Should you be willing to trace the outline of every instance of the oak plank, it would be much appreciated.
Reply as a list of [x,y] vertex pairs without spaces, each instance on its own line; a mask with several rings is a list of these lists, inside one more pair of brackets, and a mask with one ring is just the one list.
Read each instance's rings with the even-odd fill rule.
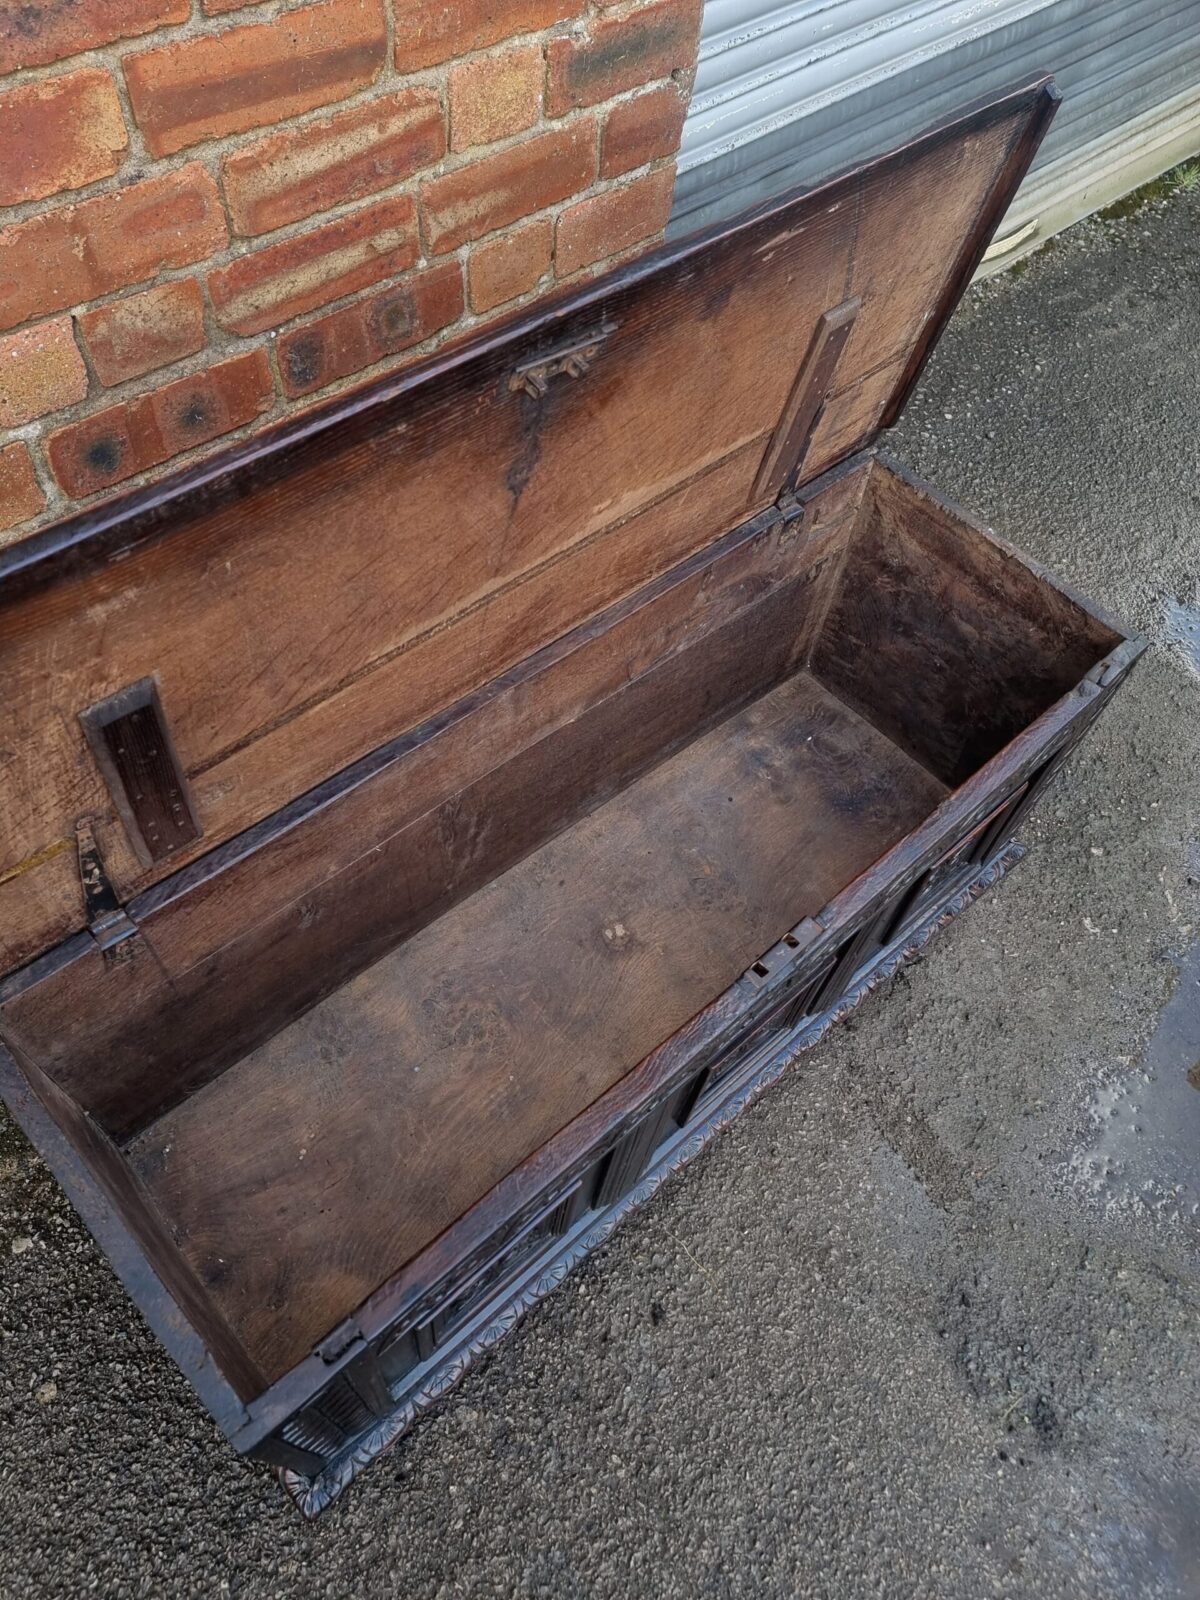
[[[821,420],[803,471],[809,478],[873,437],[961,290],[967,255],[989,227],[1050,101],[1046,85],[1032,85],[819,190],[779,200],[748,219],[681,243],[405,373],[232,449],[204,467],[71,520],[0,556],[0,654],[12,715],[0,777],[0,968],[8,969],[82,926],[82,903],[59,848],[80,815],[89,815],[123,901],[164,878],[165,863],[142,864],[114,809],[79,722],[80,711],[146,678],[155,678],[203,835],[171,861],[196,859],[584,617],[646,578],[660,508],[736,458],[740,502],[754,512],[753,481],[821,315],[851,297],[863,305],[839,366],[844,393]],[[554,377],[540,400],[512,386],[513,371],[585,336],[598,344],[586,374]],[[592,548],[642,518],[643,558],[605,564]],[[712,538],[713,522],[699,515],[689,529],[693,551]],[[525,584],[542,586],[522,607],[512,592]]]
[[416,1251],[737,977],[758,954],[935,809],[945,788],[801,672],[776,687],[444,916],[154,1124],[131,1144],[130,1160],[175,1228],[186,1256],[255,1357],[276,1376]]

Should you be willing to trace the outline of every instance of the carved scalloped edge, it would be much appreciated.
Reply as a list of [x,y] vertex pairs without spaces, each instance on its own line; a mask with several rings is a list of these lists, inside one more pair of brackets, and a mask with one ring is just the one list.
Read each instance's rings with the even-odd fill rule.
[[877,988],[886,982],[1028,853],[1023,845],[1011,843],[934,914],[910,933],[903,945],[891,949],[848,990],[839,1003],[788,1038],[749,1080],[716,1107],[589,1230],[574,1240],[467,1342],[451,1352],[419,1389],[398,1403],[396,1409],[366,1434],[342,1457],[313,1479],[281,1467],[276,1475],[305,1518],[314,1518],[327,1508],[366,1466],[408,1432],[420,1417],[451,1391],[486,1352],[508,1335],[526,1313],[563,1282],[572,1270],[608,1239],[627,1215],[647,1202],[666,1181],[703,1150],[713,1138],[794,1065],[798,1057],[819,1044],[836,1024],[846,1019]]

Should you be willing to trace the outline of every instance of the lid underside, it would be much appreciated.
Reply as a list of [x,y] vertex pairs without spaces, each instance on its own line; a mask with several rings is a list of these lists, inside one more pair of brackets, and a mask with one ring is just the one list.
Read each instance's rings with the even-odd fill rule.
[[972,111],[893,155],[812,192],[678,244],[402,376],[373,385],[180,477],[99,508],[0,553],[0,648],[8,714],[0,784],[0,971],[10,970],[98,919],[80,880],[78,829],[93,842],[121,904],[542,646],[864,445],[894,420],[1029,164],[1058,98],[1044,81]]

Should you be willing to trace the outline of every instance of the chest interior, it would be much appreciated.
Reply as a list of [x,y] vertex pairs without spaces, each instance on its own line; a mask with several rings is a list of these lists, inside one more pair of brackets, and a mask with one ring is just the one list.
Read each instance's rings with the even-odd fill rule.
[[0,1034],[22,1074],[245,1401],[284,1379],[371,1296],[427,1258],[534,1158],[570,1137],[602,1147],[607,1107],[716,1001],[735,1013],[782,952],[834,935],[826,912],[911,842],[1060,707],[1125,641],[1122,633],[869,447],[901,403],[1036,143],[1041,90],[992,107],[905,153],[565,305],[196,480],[73,528],[8,565],[5,648],[19,712],[5,767],[7,872],[0,880],[9,975],[0,988]]

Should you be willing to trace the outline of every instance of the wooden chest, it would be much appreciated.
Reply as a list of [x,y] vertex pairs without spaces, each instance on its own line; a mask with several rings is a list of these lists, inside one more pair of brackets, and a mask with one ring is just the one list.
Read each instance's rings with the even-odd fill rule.
[[1044,81],[984,105],[865,169],[657,254],[162,486],[71,520],[0,554],[0,641],[5,701],[0,786],[0,1091],[235,1448],[275,1464],[303,1510],[313,1514],[748,1100],[1018,858],[1020,820],[1136,658],[1143,644],[876,453],[1026,170],[1058,98]]

